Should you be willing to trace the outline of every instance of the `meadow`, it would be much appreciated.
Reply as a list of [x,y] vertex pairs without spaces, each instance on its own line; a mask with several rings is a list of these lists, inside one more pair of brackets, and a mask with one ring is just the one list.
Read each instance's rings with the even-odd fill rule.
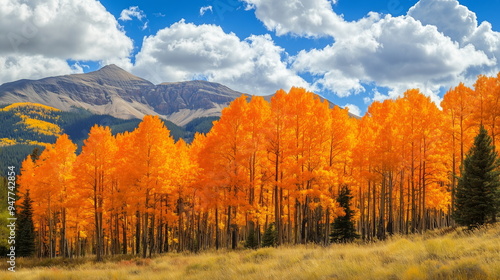
[[442,231],[433,231],[420,235],[394,236],[385,241],[367,243],[335,244],[325,247],[314,245],[308,245],[272,248],[209,251],[198,253],[170,253],[149,259],[143,259],[132,256],[107,257],[103,263],[94,262],[95,257],[68,259],[57,258],[53,259],[18,259],[15,273],[3,270],[0,275],[0,279],[120,279],[290,279],[455,279],[500,279],[500,225],[471,232],[467,232],[459,229],[446,233]]

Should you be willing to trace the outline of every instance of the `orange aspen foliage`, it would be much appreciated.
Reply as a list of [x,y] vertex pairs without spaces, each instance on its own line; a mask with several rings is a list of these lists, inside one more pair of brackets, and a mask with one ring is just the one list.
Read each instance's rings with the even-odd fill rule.
[[66,135],[61,135],[53,146],[48,144],[38,160],[26,159],[23,163],[19,189],[22,194],[29,189],[32,196],[39,257],[83,255],[94,251],[100,261],[105,254],[133,253],[146,257],[173,250],[179,251],[226,247],[235,248],[244,240],[254,239],[260,244],[264,230],[274,227],[276,231],[276,245],[313,242],[328,244],[334,218],[344,214],[336,200],[342,187],[347,186],[352,190],[356,227],[364,240],[383,239],[392,234],[417,232],[452,225],[450,214],[455,181],[466,151],[471,144],[477,125],[483,123],[497,142],[499,134],[500,96],[500,74],[495,77],[479,76],[473,89],[461,84],[447,92],[439,108],[417,89],[408,90],[401,97],[371,104],[366,115],[359,119],[350,117],[347,111],[331,104],[305,89],[291,88],[289,92],[280,89],[267,101],[262,97],[239,97],[223,110],[221,117],[207,134],[196,134],[192,143],[174,141],[161,119],[155,116],[146,116],[134,131],[113,136],[109,128],[97,126],[92,128],[79,156],[75,155],[76,147]]
[[157,205],[157,194],[166,193],[170,192],[172,187],[172,179],[170,174],[175,167],[175,147],[173,138],[170,136],[170,132],[165,126],[163,122],[156,116],[145,116],[137,129],[132,132],[132,141],[134,149],[130,155],[129,164],[134,168],[130,171],[133,178],[133,184],[138,194],[135,201],[141,214],[142,234],[142,256],[145,257],[152,254],[151,244],[150,242],[152,237],[148,234],[150,225],[155,219],[154,210]]
[[[500,146],[495,144],[498,140],[500,132],[500,73],[495,77],[488,77],[481,74],[474,85],[476,98],[474,104],[476,108],[473,112],[473,117],[475,129],[482,123],[488,131],[493,141],[493,145]],[[499,149],[497,146],[497,152]]]
[[63,134],[56,141],[55,145],[47,145],[37,161],[34,163],[30,157],[23,161],[22,174],[20,178],[20,191],[24,193],[28,189],[30,189],[30,194],[33,201],[33,210],[36,223],[41,230],[39,234],[39,244],[42,246],[46,245],[48,249],[39,254],[54,257],[58,251],[59,254],[68,255],[67,228],[68,230],[67,214],[66,210],[69,205],[69,198],[71,186],[73,167],[76,157],[75,153],[76,149],[76,145],[69,139],[67,135]]
[[89,138],[84,141],[81,154],[77,158],[75,165],[75,177],[78,178],[75,183],[82,203],[89,203],[92,207],[92,212],[94,220],[96,250],[97,260],[101,262],[104,252],[104,212],[109,199],[115,178],[116,171],[115,156],[117,149],[115,136],[113,137],[109,128],[96,125],[90,129]]

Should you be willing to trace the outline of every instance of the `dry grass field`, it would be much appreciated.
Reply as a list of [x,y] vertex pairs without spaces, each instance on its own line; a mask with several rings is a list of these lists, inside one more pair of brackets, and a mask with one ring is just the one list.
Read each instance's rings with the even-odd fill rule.
[[470,233],[459,230],[445,234],[430,232],[423,235],[395,236],[386,241],[367,244],[337,244],[326,247],[311,245],[274,248],[262,248],[257,250],[215,251],[203,252],[198,254],[186,253],[172,253],[145,260],[129,256],[110,258],[103,263],[95,263],[90,257],[71,260],[57,259],[18,259],[16,273],[8,272],[4,269],[0,274],[0,279],[90,279],[202,279],[206,280],[217,279],[404,279],[500,279],[500,225]]

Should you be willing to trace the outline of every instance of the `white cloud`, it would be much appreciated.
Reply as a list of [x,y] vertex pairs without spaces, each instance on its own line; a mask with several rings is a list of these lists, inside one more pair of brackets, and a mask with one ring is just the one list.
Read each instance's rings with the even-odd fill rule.
[[361,111],[359,107],[355,105],[351,104],[347,103],[349,104],[344,105],[344,108],[348,108],[348,109],[350,113],[355,115],[357,116],[361,116]]
[[[419,88],[435,101],[439,101],[438,92],[460,81],[473,81],[478,73],[491,75],[499,70],[498,63],[500,56],[500,33],[493,31],[490,22],[478,23],[476,15],[455,0],[420,0],[405,16],[395,17],[372,13],[357,21],[348,21],[334,11],[336,0],[293,0],[289,1],[245,0],[248,9],[254,9],[256,16],[267,29],[281,35],[331,38],[331,44],[319,49],[304,50],[291,57],[267,35],[253,35],[242,40],[232,33],[226,33],[219,26],[190,24],[182,20],[144,39],[142,47],[133,64],[130,59],[133,43],[115,18],[98,1],[92,0],[3,0],[0,10],[0,83],[23,78],[33,78],[78,72],[83,70],[79,64],[69,65],[66,60],[83,61],[98,61],[102,64],[114,63],[127,70],[156,82],[203,79],[222,83],[240,91],[256,94],[269,94],[280,88],[288,89],[292,86],[302,86],[314,91],[323,90],[332,92],[342,97],[365,92],[365,85],[388,88],[387,95],[376,91],[365,102],[396,97],[410,88]],[[122,11],[118,20],[124,21],[137,20],[148,24],[146,14],[135,5]],[[313,84],[308,84],[298,73],[312,75]],[[200,15],[217,8],[200,7]]]
[[346,97],[352,94],[357,94],[365,91],[365,88],[361,84],[361,82],[358,78],[345,75],[341,70],[336,69],[332,69],[327,71],[323,76],[315,81],[315,86],[321,89],[325,89],[335,93],[338,97]]
[[138,18],[136,19],[141,20],[146,17],[145,13],[141,10],[140,10],[138,6],[132,6],[127,9],[122,10],[120,14],[119,20],[125,21],[129,21],[133,19],[134,18]]
[[301,51],[297,56],[294,63],[294,69],[300,72],[310,72],[318,77],[315,82],[317,86],[325,88],[343,97],[364,91],[363,83],[375,82],[377,86],[387,87],[404,91],[409,88],[417,87],[429,95],[435,96],[441,86],[455,83],[470,68],[492,63],[484,53],[476,50],[473,46],[469,45],[463,47],[442,34],[433,26],[425,26],[411,17],[395,17],[388,16],[377,21],[369,28],[348,38],[339,40],[321,50]]
[[[459,80],[466,81],[472,80],[480,73],[489,74],[498,71],[497,59],[500,55],[500,33],[492,31],[491,25],[486,22],[478,26],[475,14],[454,0],[421,0],[408,12],[408,16],[391,17],[372,12],[360,20],[350,22],[334,12],[331,1],[323,0],[295,0],[291,1],[245,0],[248,9],[255,9],[255,14],[268,30],[275,31],[277,35],[291,34],[307,37],[332,37],[332,43],[321,49],[303,50],[294,58],[293,69],[300,73],[310,73],[313,77],[315,87],[328,90],[342,97],[366,91],[363,85],[368,84],[389,88],[389,97],[395,97],[410,88],[419,88],[435,101],[439,101],[438,92],[443,88],[456,84]],[[379,93],[378,100],[383,97]]]
[[213,10],[212,11],[212,6],[211,5],[207,6],[201,7],[199,12],[202,17],[207,11],[208,11],[212,12]]
[[217,25],[196,25],[182,20],[166,28],[161,30],[156,35],[145,37],[141,51],[136,55],[136,63],[133,69],[135,74],[149,79],[156,83],[170,81],[190,80],[194,78],[202,78],[227,85],[233,89],[253,94],[270,94],[281,88],[289,89],[292,85],[310,88],[306,82],[289,68],[286,62],[282,61],[281,55],[287,55],[281,47],[276,46],[269,35],[253,35],[241,41],[234,33],[226,33]]
[[467,7],[461,5],[455,0],[421,0],[408,10],[408,15],[422,22],[423,24],[436,26],[440,32],[442,32],[456,42],[463,43],[467,37],[471,35],[477,27],[477,19],[475,13],[469,11]]
[[[122,10],[120,14],[119,20],[124,21],[129,21],[134,19],[132,18],[136,18],[143,23],[143,19],[146,19],[146,15],[144,11],[140,10],[138,6],[132,6],[127,9]],[[145,30],[148,26],[149,21],[146,20],[142,26],[142,30]]]
[[[31,0],[4,0],[0,9],[0,62],[0,83],[23,78],[35,78],[40,77],[40,73],[46,73],[42,76],[48,76],[54,73],[71,73],[71,66],[67,65],[66,60],[99,61],[113,59],[127,60],[133,47],[132,40],[127,37],[115,18],[105,8],[100,2],[93,0],[74,1],[70,0],[49,0],[45,1]],[[29,65],[28,61],[39,64]]]
[[88,0],[77,1],[67,0],[50,0],[44,1],[28,0],[24,1],[18,0],[5,0],[0,11],[0,55],[16,53],[27,55],[40,55],[77,60],[99,60],[111,57],[128,57],[132,48],[132,42],[121,29],[116,20],[98,1]]
[[54,58],[47,58],[40,55],[28,56],[20,55],[18,56],[0,56],[0,85],[4,82],[14,81],[22,78],[39,79],[51,76],[63,75],[73,73],[83,73],[82,68],[78,65],[70,66],[65,60]]
[[246,10],[255,9],[255,15],[265,25],[268,30],[276,32],[279,36],[290,33],[302,36],[314,37],[323,36],[346,37],[354,32],[354,26],[345,21],[342,16],[336,14],[333,10],[331,1],[325,0],[295,0],[283,1],[261,0],[244,0],[247,4]]
[[[460,5],[458,1],[454,0],[421,0],[408,11],[408,15],[411,16],[426,25],[436,26],[439,31],[456,42],[462,47],[472,45],[476,50],[484,52],[492,62],[496,62],[500,57],[500,33],[492,30],[491,24],[485,21],[478,25],[477,17],[475,13],[469,10],[466,6]],[[493,63],[480,67],[473,68],[469,70],[469,76],[474,77],[479,74],[492,74],[498,71],[498,67],[496,63]]]

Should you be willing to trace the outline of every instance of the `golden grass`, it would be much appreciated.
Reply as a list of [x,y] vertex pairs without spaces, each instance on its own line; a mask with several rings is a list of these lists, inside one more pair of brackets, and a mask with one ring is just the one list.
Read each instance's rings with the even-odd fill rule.
[[436,232],[410,236],[395,236],[386,241],[368,244],[338,244],[327,247],[308,245],[273,248],[262,248],[257,250],[219,251],[202,252],[198,254],[180,253],[172,253],[145,260],[133,257],[114,258],[102,263],[93,263],[90,259],[68,260],[57,259],[49,261],[19,260],[16,273],[0,272],[0,279],[129,279],[256,279],[434,279],[500,279],[500,225],[472,233],[458,231],[441,236]]

